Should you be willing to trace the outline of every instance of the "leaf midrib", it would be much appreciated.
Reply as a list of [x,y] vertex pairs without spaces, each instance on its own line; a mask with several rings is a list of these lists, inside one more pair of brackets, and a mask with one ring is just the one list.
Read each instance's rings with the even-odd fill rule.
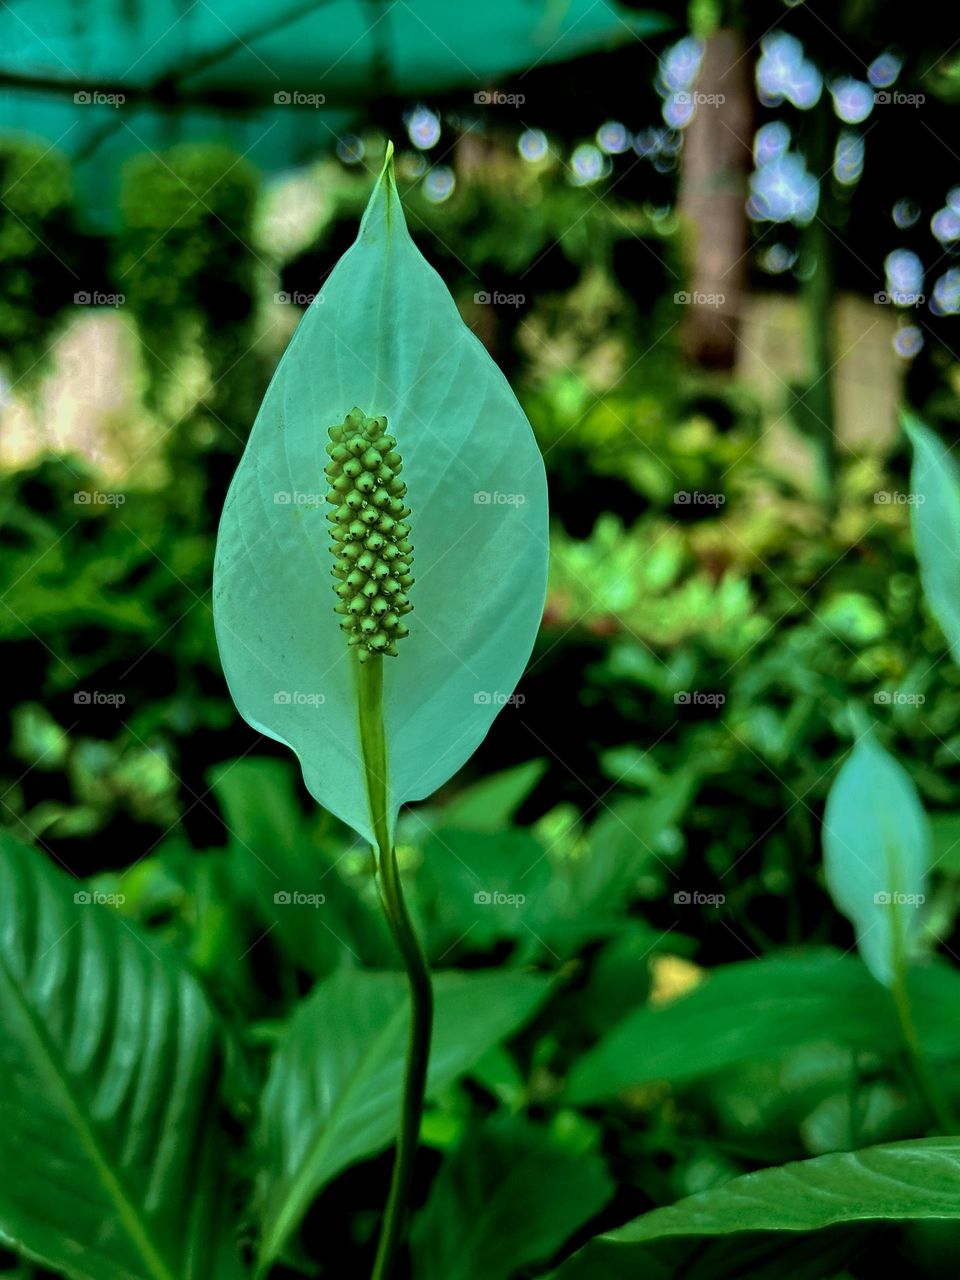
[[[274,1226],[263,1238],[260,1254],[261,1272],[276,1258],[294,1225],[291,1216],[295,1218],[298,1204],[305,1194],[307,1199],[312,1199],[318,1189],[309,1189],[315,1177],[312,1171],[322,1159],[343,1110],[359,1086],[368,1079],[376,1061],[381,1057],[384,1045],[406,1012],[402,999],[391,1017],[374,1037],[369,1047],[359,1060],[358,1067],[328,1114],[327,1121],[301,1161],[299,1172],[293,1176],[281,1207],[274,1216]],[[301,1190],[305,1182],[308,1189],[306,1193]]]
[[459,1280],[470,1275],[471,1258],[483,1257],[477,1246],[490,1235],[489,1226],[496,1225],[500,1205],[505,1200],[509,1204],[512,1198],[509,1184],[516,1172],[527,1167],[538,1168],[540,1153],[528,1150],[519,1161],[511,1166],[511,1178],[504,1177],[498,1178],[498,1184],[492,1193],[485,1195],[484,1202],[480,1209],[473,1208],[470,1227],[461,1234],[458,1253],[462,1267],[447,1274],[446,1280]]
[[130,1200],[117,1176],[92,1124],[88,1119],[66,1073],[59,1068],[55,1048],[43,1024],[23,993],[4,956],[0,955],[0,970],[15,1001],[24,1013],[27,1025],[32,1030],[38,1052],[36,1056],[41,1068],[61,1093],[68,1116],[72,1117],[76,1131],[127,1234],[154,1280],[178,1280],[152,1242],[134,1202]]

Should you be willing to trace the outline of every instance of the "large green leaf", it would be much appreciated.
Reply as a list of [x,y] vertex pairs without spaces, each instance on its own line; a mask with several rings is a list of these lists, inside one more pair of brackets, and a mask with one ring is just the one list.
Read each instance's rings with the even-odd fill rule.
[[[746,1061],[777,1057],[805,1043],[826,1041],[890,1053],[901,1043],[894,1005],[888,992],[874,981],[858,958],[826,951],[809,956],[755,960],[714,969],[705,983],[689,995],[661,1008],[641,1007],[618,1024],[574,1065],[565,1096],[577,1104],[607,1100],[633,1087],[661,1079],[680,1086]],[[960,975],[946,966],[932,965],[911,969],[907,981],[919,1034],[928,1055],[945,1058],[956,1053],[960,1040],[954,1010],[960,998]]]
[[388,805],[391,823],[402,802],[424,798],[439,787],[475,750],[524,670],[542,614],[547,568],[547,507],[544,468],[529,424],[502,374],[462,320],[443,282],[418,252],[407,230],[389,155],[352,248],[344,255],[300,323],[267,393],[226,501],[218,537],[214,579],[214,614],[223,667],[237,708],[252,726],[296,751],[313,797],[373,843],[360,758],[355,659],[340,628],[326,513],[328,430],[358,406],[368,415],[384,415],[402,456],[415,558],[408,636],[384,662],[384,713],[388,758]]
[[217,1024],[196,981],[106,905],[48,863],[46,856],[3,835],[0,839],[0,1107],[0,1232],[25,1254],[80,1280],[219,1280],[241,1274],[224,1224],[229,1198],[224,1161],[224,1137],[217,1124],[216,1101],[222,1055]]
[[[260,1188],[262,1232],[261,1257],[265,1264],[275,1259],[321,1187],[346,1167],[385,1148],[395,1136],[399,1117],[402,1072],[409,1013],[406,980],[397,973],[343,970],[324,981],[298,1009],[272,1065],[263,1100],[261,1136],[265,1168]],[[546,992],[547,979],[534,975],[503,973],[442,973],[435,978],[435,1016],[427,1094],[446,1086],[527,1019]]]
[[623,1228],[596,1238],[557,1274],[564,1279],[606,1273],[609,1263],[619,1265],[616,1274],[625,1278],[647,1276],[645,1244],[672,1236],[716,1236],[742,1232],[769,1231],[812,1232],[840,1223],[917,1219],[960,1219],[960,1137],[939,1137],[884,1145],[853,1152],[831,1154],[743,1175],[720,1187],[649,1212]]
[[515,812],[537,785],[547,768],[547,762],[542,759],[533,759],[503,771],[484,777],[451,800],[444,808],[443,819],[448,826],[487,832],[500,831],[508,825]]
[[623,1247],[606,1243],[606,1236],[599,1236],[569,1259],[549,1280],[673,1280],[688,1276],[697,1280],[848,1280],[843,1265],[856,1256],[870,1227],[846,1225],[806,1235],[788,1235],[781,1233],[755,1232],[710,1238],[670,1237]]
[[613,1195],[614,1186],[600,1157],[563,1147],[544,1130],[515,1119],[496,1121],[466,1141],[443,1165],[433,1185],[427,1205],[414,1222],[412,1233],[413,1274],[420,1280],[507,1280],[525,1265],[546,1260]]
[[225,763],[210,771],[211,788],[222,808],[229,835],[229,854],[235,878],[266,935],[277,942],[294,964],[316,976],[324,976],[341,963],[389,964],[395,953],[381,913],[368,906],[341,874],[337,864],[342,851],[339,845],[330,850],[319,844],[307,824],[296,794],[293,761],[249,757]]
[[920,909],[925,901],[932,846],[928,821],[913,781],[900,764],[874,741],[869,733],[862,736],[839,771],[828,794],[823,821],[823,844],[826,879],[834,903],[853,921],[862,958],[877,980],[891,986],[921,928]]
[[544,917],[550,884],[550,866],[543,846],[529,829],[517,828],[498,833],[453,829],[443,826],[426,838],[423,849],[423,860],[417,874],[415,900],[418,917],[425,930],[434,956],[452,964],[450,953],[459,943],[479,951],[496,939],[508,937],[535,944]]
[[911,518],[916,553],[926,600],[944,633],[955,661],[960,661],[960,470],[954,457],[937,435],[913,415],[905,415],[905,428],[914,449],[914,460],[911,475]]

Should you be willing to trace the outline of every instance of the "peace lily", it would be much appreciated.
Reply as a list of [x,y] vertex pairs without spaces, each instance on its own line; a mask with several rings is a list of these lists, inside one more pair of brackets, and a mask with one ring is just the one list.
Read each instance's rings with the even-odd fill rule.
[[528,422],[504,377],[462,320],[445,285],[416,248],[404,223],[390,147],[363,217],[359,234],[305,314],[271,382],[227,497],[219,530],[214,575],[214,616],[223,669],[236,706],[251,726],[295,751],[311,794],[373,847],[385,913],[410,978],[413,1012],[396,1166],[374,1275],[387,1277],[400,1244],[426,1075],[431,1016],[430,977],[405,907],[392,840],[400,805],[429,796],[471,756],[524,670],[542,613],[547,570],[547,501],[543,464]]

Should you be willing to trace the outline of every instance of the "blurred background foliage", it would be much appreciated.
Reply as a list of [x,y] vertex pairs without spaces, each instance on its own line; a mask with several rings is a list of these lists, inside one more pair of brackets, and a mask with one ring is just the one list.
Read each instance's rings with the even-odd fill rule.
[[[822,803],[863,714],[910,773],[934,821],[936,865],[928,951],[954,956],[960,837],[960,675],[921,597],[910,533],[906,446],[896,426],[897,407],[912,404],[952,443],[958,438],[960,166],[948,147],[960,69],[945,9],[874,4],[670,7],[661,35],[496,82],[527,101],[484,109],[463,91],[377,101],[299,164],[270,175],[217,135],[130,156],[122,170],[114,225],[91,227],[64,150],[18,135],[0,139],[0,329],[7,425],[2,452],[0,630],[10,688],[0,760],[4,825],[106,892],[123,892],[122,915],[186,955],[230,1023],[244,1027],[256,1075],[274,1033],[312,983],[341,968],[393,966],[365,853],[332,818],[312,808],[287,754],[239,721],[221,676],[209,610],[212,555],[222,499],[270,375],[301,313],[352,239],[388,134],[404,142],[397,172],[412,234],[512,383],[544,450],[553,504],[552,574],[543,627],[526,677],[465,773],[403,821],[400,855],[431,962],[437,969],[538,968],[555,976],[552,998],[523,1032],[435,1100],[427,1122],[424,1188],[444,1154],[480,1140],[494,1170],[533,1143],[606,1161],[582,1173],[603,1226],[762,1165],[927,1132],[929,1121],[888,1046],[850,1048],[837,1021],[786,1052],[757,1035],[745,1059],[644,1082],[603,1107],[569,1105],[561,1090],[572,1063],[628,1014],[698,989],[707,969],[854,945],[852,931],[827,898],[819,856]],[[696,228],[684,208],[686,118],[676,104],[701,67],[700,37],[732,29],[752,86],[747,151],[753,177],[783,160],[782,124],[819,182],[820,217],[804,217],[809,184],[782,169],[771,175],[787,211],[744,221],[743,282],[729,326],[739,344],[729,362],[689,335]],[[365,1254],[389,1164],[382,1158],[333,1182],[306,1223],[305,1240],[329,1267],[342,1246]],[[903,1232],[894,1247],[904,1274],[942,1275],[958,1258],[956,1239],[929,1226]],[[833,1264],[801,1259],[795,1274],[871,1276],[885,1245],[848,1233]],[[878,92],[923,94],[923,109],[879,104],[855,127],[842,76]],[[690,1275],[770,1274],[737,1253]],[[274,904],[279,891],[325,894],[323,909]],[[772,348],[754,349],[774,301],[783,325]],[[703,1047],[695,1021],[675,1033],[689,1060]],[[839,296],[861,308],[853,335],[838,319]],[[414,1238],[426,1256],[441,1226],[428,1218]],[[526,899],[477,910],[476,891]],[[684,891],[723,896],[722,906],[677,902]],[[862,340],[881,372],[848,362]],[[818,353],[817,325],[837,326],[833,347]],[[547,1234],[540,1260],[578,1240]],[[811,280],[829,273],[830,293],[811,297]],[[811,104],[807,58],[822,83]]]

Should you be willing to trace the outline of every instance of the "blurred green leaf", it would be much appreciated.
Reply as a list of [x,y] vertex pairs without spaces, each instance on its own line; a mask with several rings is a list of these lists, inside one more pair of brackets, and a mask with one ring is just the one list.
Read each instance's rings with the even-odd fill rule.
[[599,1157],[566,1148],[544,1130],[515,1118],[491,1122],[473,1134],[444,1162],[434,1182],[427,1204],[414,1221],[411,1237],[413,1272],[420,1280],[506,1280],[527,1265],[545,1260],[612,1197],[615,1187]]
[[928,821],[914,783],[903,767],[866,733],[861,737],[841,768],[828,794],[823,823],[823,844],[826,881],[835,904],[854,924],[862,959],[876,979],[889,987],[897,978],[920,931],[920,908],[925,902],[931,854],[931,839]]
[[913,415],[904,415],[904,425],[914,449],[914,459],[910,482],[912,500],[911,517],[915,547],[922,582],[928,605],[942,628],[955,661],[960,663],[960,470],[955,459],[937,435]]
[[517,810],[537,785],[547,769],[547,762],[541,759],[528,761],[480,780],[452,799],[444,810],[444,824],[453,827],[489,832],[499,831],[507,826]]
[[952,875],[960,874],[960,812],[956,813],[939,813],[931,815],[930,824],[932,847],[931,868]]
[[45,708],[35,703],[23,703],[12,711],[13,730],[11,748],[14,754],[32,767],[46,771],[62,768],[67,756],[69,745],[69,736],[57,723]]
[[535,941],[531,930],[537,931],[542,917],[550,912],[546,900],[550,888],[551,868],[543,844],[527,829],[510,829],[498,832],[456,830],[445,826],[428,837],[424,845],[422,862],[416,878],[416,903],[418,915],[430,939],[431,949],[437,958],[448,957],[451,950],[461,942],[470,949],[481,949],[497,938],[528,938]]
[[211,788],[222,808],[230,838],[229,849],[234,872],[243,887],[251,910],[293,963],[317,977],[327,974],[340,963],[363,960],[385,962],[393,953],[380,912],[369,907],[339,871],[339,847],[334,857],[309,828],[296,794],[294,768],[285,760],[249,757],[220,765],[210,772]]
[[[824,1041],[895,1053],[900,1042],[894,1003],[885,989],[875,982],[859,959],[826,951],[804,956],[762,959],[714,968],[702,986],[664,1007],[642,1007],[629,1014],[573,1066],[565,1095],[568,1101],[587,1105],[610,1099],[634,1087],[663,1079],[679,1087],[746,1060],[774,1057],[808,1042]],[[907,976],[920,1038],[930,1056],[951,1056],[960,1044],[960,1034],[950,1010],[960,998],[960,974],[945,966],[933,965],[913,968]]]

